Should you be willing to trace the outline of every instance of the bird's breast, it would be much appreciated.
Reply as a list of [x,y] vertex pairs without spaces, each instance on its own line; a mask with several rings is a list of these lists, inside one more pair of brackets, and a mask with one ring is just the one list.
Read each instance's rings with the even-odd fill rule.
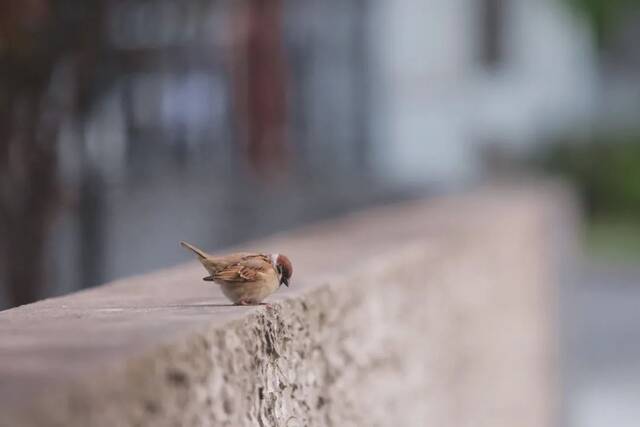
[[251,282],[221,282],[219,283],[225,296],[235,303],[241,301],[245,301],[253,304],[257,304],[261,302],[267,297],[278,289],[279,285],[279,281],[276,274],[261,274],[259,279]]

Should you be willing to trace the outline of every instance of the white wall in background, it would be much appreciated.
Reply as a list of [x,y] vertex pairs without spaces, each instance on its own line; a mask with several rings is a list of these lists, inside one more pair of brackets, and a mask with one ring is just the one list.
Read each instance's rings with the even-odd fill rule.
[[373,68],[380,73],[375,80],[382,82],[374,96],[375,126],[373,134],[378,139],[375,159],[390,176],[404,182],[419,182],[451,179],[466,173],[472,160],[469,156],[469,140],[465,124],[465,99],[460,97],[469,91],[459,86],[470,84],[473,56],[473,8],[468,7],[467,0],[403,0],[391,2],[379,1],[373,8],[372,43],[376,64]]
[[596,87],[596,60],[588,29],[557,0],[508,0],[505,34],[505,63],[495,74],[478,73],[474,82],[478,114],[470,119],[474,121],[474,129],[482,139],[509,145],[527,146],[557,132],[581,125],[591,115]]
[[470,178],[480,171],[479,150],[485,142],[516,149],[526,148],[548,135],[583,122],[589,117],[595,86],[595,59],[587,29],[556,0],[505,0],[502,61],[496,68],[489,69],[479,60],[482,30],[480,15],[481,2],[477,0],[401,0],[390,2],[380,0],[373,6],[372,51],[379,73],[374,100],[375,114],[376,160],[388,176],[400,182],[442,181],[450,183]]

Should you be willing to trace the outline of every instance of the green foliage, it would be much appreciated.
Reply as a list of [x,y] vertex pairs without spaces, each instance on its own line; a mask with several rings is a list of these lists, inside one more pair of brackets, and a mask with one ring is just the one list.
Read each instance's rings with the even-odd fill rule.
[[613,215],[637,218],[640,222],[640,135],[624,135],[620,136],[598,137],[588,141],[570,141],[553,145],[547,151],[542,154],[540,164],[548,171],[559,173],[570,179],[576,186],[580,192],[587,211],[592,216],[606,216]]
[[575,10],[585,15],[592,27],[597,42],[600,47],[604,46],[613,29],[628,10],[640,7],[640,0],[560,0],[566,3]]
[[636,263],[640,257],[640,222],[635,221],[631,218],[607,217],[601,217],[590,221],[587,230],[585,243],[588,253],[592,256],[602,259],[619,262],[632,262]]
[[603,135],[586,140],[572,140],[551,145],[538,157],[538,163],[545,171],[561,175],[572,183],[578,191],[588,219],[586,240],[588,252],[596,257],[623,262],[628,261],[637,262],[640,258],[640,133],[633,135]]

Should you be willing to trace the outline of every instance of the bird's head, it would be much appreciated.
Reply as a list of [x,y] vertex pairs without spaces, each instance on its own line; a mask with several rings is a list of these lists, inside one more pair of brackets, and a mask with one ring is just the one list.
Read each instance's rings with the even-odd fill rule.
[[280,254],[272,254],[272,260],[274,267],[278,273],[280,285],[284,284],[285,286],[289,287],[289,281],[292,276],[293,270],[291,262],[287,256]]

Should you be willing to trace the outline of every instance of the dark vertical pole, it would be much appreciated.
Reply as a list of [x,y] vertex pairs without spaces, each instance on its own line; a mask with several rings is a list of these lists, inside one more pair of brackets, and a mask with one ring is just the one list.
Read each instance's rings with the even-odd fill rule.
[[233,68],[242,72],[235,76],[235,104],[240,117],[239,126],[244,126],[246,134],[245,142],[249,163],[256,172],[263,176],[277,174],[288,165],[287,157],[289,152],[286,140],[286,134],[288,121],[286,100],[287,70],[283,47],[283,0],[278,0],[241,1],[236,11],[237,24],[245,30],[239,32],[235,41],[235,64]]
[[370,118],[372,113],[370,103],[370,77],[370,61],[369,14],[370,2],[366,0],[354,0],[354,17],[352,50],[353,65],[352,69],[354,89],[353,94],[355,98],[354,106],[355,128],[354,153],[356,162],[355,167],[362,175],[367,175],[369,170],[370,142]]
[[104,272],[105,212],[105,193],[106,189],[102,178],[97,171],[93,170],[85,158],[85,164],[80,187],[79,204],[79,215],[78,230],[79,234],[78,257],[80,268],[80,287],[88,287],[100,284],[105,278]]
[[481,7],[480,15],[481,23],[481,41],[480,54],[482,63],[489,68],[495,68],[500,65],[504,52],[503,40],[504,40],[505,0],[482,0],[480,5]]

